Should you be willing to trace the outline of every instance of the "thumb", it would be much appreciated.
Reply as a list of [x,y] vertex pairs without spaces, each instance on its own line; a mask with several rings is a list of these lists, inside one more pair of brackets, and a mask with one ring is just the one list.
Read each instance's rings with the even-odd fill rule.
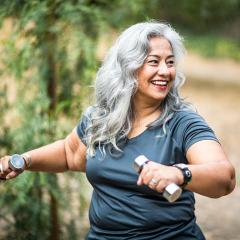
[[142,185],[143,183],[141,175],[140,174],[137,181],[137,185]]
[[20,172],[12,171],[6,176],[6,180],[8,180],[14,178],[20,174],[18,173]]

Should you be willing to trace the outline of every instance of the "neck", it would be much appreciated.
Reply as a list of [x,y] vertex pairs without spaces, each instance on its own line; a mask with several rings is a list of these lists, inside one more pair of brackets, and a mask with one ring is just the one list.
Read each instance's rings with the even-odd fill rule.
[[134,137],[140,134],[146,129],[148,125],[154,121],[159,117],[161,113],[161,110],[158,103],[157,105],[151,104],[147,104],[143,102],[138,102],[134,101],[133,104],[133,112],[134,112],[133,116],[134,116],[132,124],[132,128],[129,133],[128,136],[130,138]]
[[144,102],[133,102],[134,120],[135,123],[139,123],[143,121],[149,122],[149,123],[155,120],[160,116],[161,112],[161,110],[159,106],[159,102],[158,104],[148,104]]

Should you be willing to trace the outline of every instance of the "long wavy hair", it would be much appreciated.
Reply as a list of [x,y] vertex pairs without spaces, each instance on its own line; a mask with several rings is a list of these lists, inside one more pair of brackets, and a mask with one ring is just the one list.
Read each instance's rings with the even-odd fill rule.
[[96,79],[95,87],[96,103],[90,112],[90,123],[87,132],[88,153],[92,156],[95,154],[95,147],[99,147],[105,155],[106,147],[109,149],[111,154],[117,153],[121,153],[122,149],[122,144],[127,137],[132,127],[132,121],[134,116],[132,106],[132,100],[138,86],[137,71],[144,63],[150,50],[150,39],[154,37],[162,37],[168,40],[172,47],[176,65],[176,77],[173,86],[165,99],[160,106],[162,110],[161,116],[148,127],[162,125],[165,132],[167,122],[171,119],[175,111],[178,111],[189,106],[179,95],[179,89],[182,85],[184,81],[184,77],[178,70],[177,65],[179,61],[185,53],[182,37],[168,24],[161,22],[151,21],[136,24],[125,30],[118,38],[107,54],[97,74]]

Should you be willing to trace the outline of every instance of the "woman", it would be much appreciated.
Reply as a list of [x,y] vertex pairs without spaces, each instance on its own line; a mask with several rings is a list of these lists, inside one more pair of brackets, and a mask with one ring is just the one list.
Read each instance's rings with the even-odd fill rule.
[[[185,103],[180,97],[178,91],[183,82],[183,77],[176,66],[185,52],[181,37],[168,24],[156,22],[147,22],[134,25],[123,32],[109,52],[97,74],[96,81],[96,104],[85,111],[79,124],[66,138],[23,154],[24,162],[23,170],[61,172],[69,170],[86,172],[87,177],[93,187],[93,192],[89,214],[90,220],[90,228],[87,239],[136,239],[140,240],[147,239],[205,239],[200,229],[196,224],[194,212],[194,192],[213,198],[221,197],[233,191],[235,184],[235,172],[223,151],[214,133],[204,120]],[[6,156],[1,159],[0,169],[2,178],[10,179],[16,177],[21,171],[15,171],[13,158]],[[168,202],[162,195],[165,188],[173,182],[183,188],[182,196],[175,202]],[[140,155],[144,155],[150,160],[143,168],[139,175],[132,167],[135,158]]]

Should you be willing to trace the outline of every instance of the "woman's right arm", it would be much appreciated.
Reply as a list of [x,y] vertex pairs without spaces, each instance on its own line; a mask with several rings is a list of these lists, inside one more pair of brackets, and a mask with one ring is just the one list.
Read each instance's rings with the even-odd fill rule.
[[[31,158],[31,165],[26,169],[33,171],[58,172],[63,172],[68,170],[75,171],[85,171],[86,151],[86,147],[80,139],[75,128],[65,139],[62,139],[55,142],[33,150],[26,152]],[[2,178],[6,177],[8,180],[15,177],[20,173],[10,170],[8,163],[10,156],[6,156],[1,159],[3,169],[3,173],[0,174]]]

